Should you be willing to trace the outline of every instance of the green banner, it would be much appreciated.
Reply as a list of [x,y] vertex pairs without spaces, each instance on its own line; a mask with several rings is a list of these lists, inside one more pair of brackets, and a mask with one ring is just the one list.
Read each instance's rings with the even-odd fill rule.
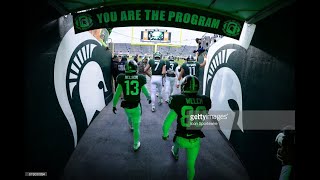
[[164,5],[154,5],[148,4],[136,6],[138,5],[128,5],[107,6],[97,9],[73,14],[73,20],[75,33],[101,28],[127,27],[128,26],[157,26],[174,27],[194,30],[218,34],[238,39],[240,35],[244,21],[240,21],[224,15],[203,10],[188,8],[180,6]]

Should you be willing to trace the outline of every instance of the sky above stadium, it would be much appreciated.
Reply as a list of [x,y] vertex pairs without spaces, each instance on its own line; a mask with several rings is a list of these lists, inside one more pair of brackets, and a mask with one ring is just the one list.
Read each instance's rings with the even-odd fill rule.
[[[166,30],[171,33],[171,43],[168,44],[178,45],[182,45],[197,46],[196,42],[195,41],[196,38],[201,38],[204,34],[205,36],[206,32],[203,32],[185,29],[169,27],[149,26],[144,26],[142,27],[123,27],[113,28],[111,33],[109,37],[112,42],[115,43],[143,43],[140,41],[141,37],[141,31],[143,31],[146,29],[153,29]],[[212,33],[208,33],[206,34],[210,34]]]

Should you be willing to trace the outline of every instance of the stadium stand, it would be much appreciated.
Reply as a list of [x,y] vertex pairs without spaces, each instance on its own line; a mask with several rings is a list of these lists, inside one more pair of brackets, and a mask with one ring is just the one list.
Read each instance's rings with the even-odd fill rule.
[[[119,54],[128,54],[131,56],[133,56],[137,54],[140,56],[144,56],[146,54],[153,54],[153,51],[154,47],[152,46],[132,45],[129,43],[114,43],[114,52],[118,53]],[[170,55],[181,58],[184,58],[193,53],[193,49],[194,50],[198,48],[195,46],[191,46],[183,45],[180,47],[162,46],[158,46],[157,52],[158,51],[160,51],[163,55],[164,58],[168,57]]]

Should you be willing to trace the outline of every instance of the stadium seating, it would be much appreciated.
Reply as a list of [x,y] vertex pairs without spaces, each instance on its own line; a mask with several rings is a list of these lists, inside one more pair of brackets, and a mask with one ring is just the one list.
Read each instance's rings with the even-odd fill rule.
[[[145,54],[152,55],[154,47],[153,46],[133,45],[129,44],[131,43],[114,43],[114,52],[118,53],[119,54],[129,54],[130,56],[134,56],[137,54],[140,56],[144,56]],[[191,54],[193,54],[193,50],[196,50],[197,48],[196,46],[192,46],[182,45],[181,47],[163,46],[158,46],[157,50],[160,51],[165,59],[169,56],[172,55],[176,57],[184,58]]]

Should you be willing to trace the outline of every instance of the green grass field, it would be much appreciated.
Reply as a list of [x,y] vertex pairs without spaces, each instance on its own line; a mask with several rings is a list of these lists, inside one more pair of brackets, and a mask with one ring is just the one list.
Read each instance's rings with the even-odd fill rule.
[[[178,64],[180,66],[186,61],[182,59],[179,60],[175,60]],[[141,61],[142,59],[143,58],[138,58],[138,61]],[[162,59],[165,60],[169,60],[167,59]]]
[[176,61],[179,65],[180,66],[186,61],[181,59],[180,60],[176,60]]

